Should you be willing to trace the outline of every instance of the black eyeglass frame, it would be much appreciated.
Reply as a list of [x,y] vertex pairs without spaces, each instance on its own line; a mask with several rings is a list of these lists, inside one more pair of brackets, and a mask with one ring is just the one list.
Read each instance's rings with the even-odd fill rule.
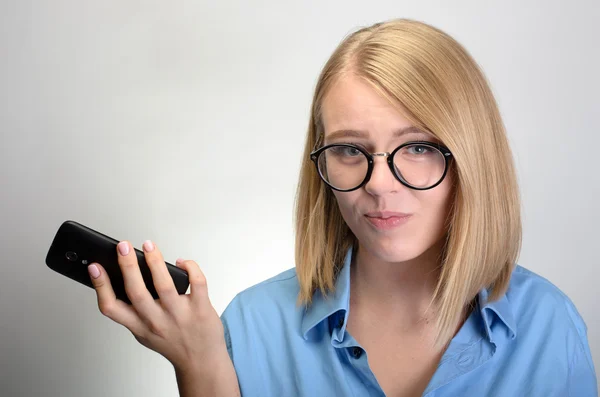
[[[411,189],[423,191],[431,189],[439,185],[445,179],[449,166],[449,162],[452,154],[447,147],[435,143],[423,141],[410,141],[399,146],[391,152],[384,152],[370,153],[359,146],[346,143],[333,143],[317,149],[310,153],[310,157],[313,162],[320,177],[328,186],[337,191],[344,192],[348,192],[356,190],[364,186],[370,180],[374,166],[374,156],[382,156],[387,157],[387,162],[390,169],[395,178],[403,185]],[[433,185],[425,188],[416,187],[410,184],[406,181],[396,172],[393,160],[396,153],[404,147],[414,145],[424,146],[439,150],[443,154],[445,162],[444,172],[440,179]],[[335,146],[340,147],[349,147],[358,150],[365,155],[368,161],[368,169],[364,180],[357,186],[351,189],[339,189],[329,183],[321,173],[318,162],[320,155],[329,148]]]

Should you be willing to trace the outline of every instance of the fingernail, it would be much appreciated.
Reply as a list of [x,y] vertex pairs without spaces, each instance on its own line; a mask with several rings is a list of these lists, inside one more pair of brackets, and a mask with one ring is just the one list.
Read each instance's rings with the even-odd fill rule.
[[150,240],[146,240],[143,245],[144,250],[147,252],[152,252],[154,250],[154,246],[152,242]]
[[97,278],[100,276],[100,272],[98,268],[95,264],[92,264],[88,266],[88,271],[92,278],[96,279]]
[[129,252],[129,246],[127,242],[123,241],[118,244],[118,250],[120,254],[124,256],[128,254]]
[[180,258],[179,257],[176,261],[176,264],[182,264],[184,261],[184,259]]

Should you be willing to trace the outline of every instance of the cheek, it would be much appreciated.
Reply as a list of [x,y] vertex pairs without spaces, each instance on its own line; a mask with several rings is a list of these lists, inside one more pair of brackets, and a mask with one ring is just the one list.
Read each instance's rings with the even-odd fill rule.
[[348,221],[347,217],[351,215],[357,199],[355,196],[354,192],[347,192],[343,193],[334,191],[334,196],[336,200],[341,213],[345,220]]
[[355,191],[353,192],[347,192],[343,193],[339,192],[334,192],[338,207],[343,218],[345,222],[351,229],[354,233],[358,233],[354,225],[357,223],[357,213],[356,211],[359,206],[358,204],[359,198],[359,191]]
[[452,181],[450,178],[446,178],[443,183],[431,191],[427,192],[421,196],[421,215],[426,218],[431,231],[438,230],[438,235],[444,232],[444,227],[450,211],[453,198],[453,192]]

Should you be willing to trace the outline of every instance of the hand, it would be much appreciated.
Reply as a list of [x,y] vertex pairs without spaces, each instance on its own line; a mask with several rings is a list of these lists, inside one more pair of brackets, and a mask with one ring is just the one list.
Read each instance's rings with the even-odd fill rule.
[[187,271],[191,287],[191,293],[183,295],[178,294],[160,251],[152,242],[146,241],[143,246],[145,258],[151,272],[155,288],[159,296],[159,300],[154,300],[144,283],[134,250],[128,241],[121,241],[117,247],[118,262],[123,275],[126,292],[132,304],[130,305],[116,298],[108,276],[101,264],[93,263],[88,268],[92,282],[97,293],[98,305],[101,313],[130,330],[138,341],[144,346],[161,354],[173,364],[176,370],[187,371],[208,363],[211,357],[223,357],[223,353],[226,349],[222,322],[209,300],[206,280],[198,265],[190,260],[178,260],[175,265]]

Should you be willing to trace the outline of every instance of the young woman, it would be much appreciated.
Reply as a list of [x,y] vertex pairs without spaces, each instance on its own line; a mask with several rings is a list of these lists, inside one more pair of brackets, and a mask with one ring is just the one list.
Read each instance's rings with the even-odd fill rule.
[[571,301],[550,282],[516,264],[521,242],[520,202],[512,158],[496,102],[481,70],[463,47],[445,33],[429,25],[411,20],[393,20],[356,31],[342,42],[325,65],[316,86],[298,189],[296,227],[296,267],[238,294],[219,319],[208,299],[206,281],[193,261],[177,261],[190,275],[191,295],[177,296],[158,249],[149,241],[143,246],[161,299],[154,302],[144,285],[129,242],[119,244],[119,257],[132,307],[116,300],[101,265],[89,266],[102,313],[129,328],[140,342],[168,358],[175,366],[181,395],[320,396],[597,396],[597,384],[584,323]]

